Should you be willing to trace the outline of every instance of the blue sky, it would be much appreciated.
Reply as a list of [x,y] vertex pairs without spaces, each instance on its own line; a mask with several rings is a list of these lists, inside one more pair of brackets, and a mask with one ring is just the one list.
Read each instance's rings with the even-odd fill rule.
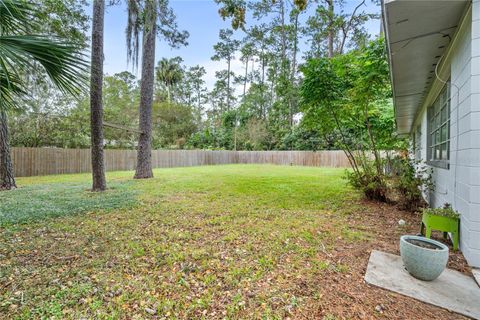
[[[226,28],[230,27],[230,22],[222,20],[218,13],[218,5],[211,0],[171,0],[170,4],[176,15],[179,27],[183,30],[187,30],[190,34],[188,46],[177,49],[172,49],[164,42],[157,40],[156,60],[166,57],[181,56],[184,60],[184,64],[188,66],[199,64],[205,67],[207,71],[205,79],[209,88],[213,87],[215,71],[225,68],[222,62],[215,62],[210,59],[214,53],[213,46],[218,40],[218,33],[221,28]],[[105,58],[104,69],[107,74],[112,74],[126,70],[132,72],[131,65],[127,67],[125,32],[127,19],[126,6],[107,7],[105,19]],[[372,21],[367,27],[372,34],[377,34],[380,28],[379,21]],[[359,0],[345,0],[346,11],[350,11],[349,9],[359,3]],[[234,72],[242,72],[242,63],[235,61],[232,68]],[[376,12],[380,9],[368,1],[366,9],[369,12]],[[243,38],[242,31],[236,31],[236,37]],[[247,24],[253,23],[252,19],[247,19]]]

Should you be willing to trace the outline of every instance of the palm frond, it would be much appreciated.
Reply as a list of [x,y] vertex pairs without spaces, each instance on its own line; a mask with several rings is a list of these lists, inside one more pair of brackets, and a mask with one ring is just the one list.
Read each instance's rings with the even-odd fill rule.
[[0,70],[0,110],[14,110],[18,108],[17,100],[21,98],[26,92],[23,86],[23,81],[14,74],[7,75],[3,70]]
[[0,0],[0,35],[9,34],[13,34],[24,33],[28,29],[34,26],[35,22],[31,18],[33,14],[33,7],[29,3],[25,1],[15,0]]
[[19,72],[27,73],[35,67],[37,63],[41,65],[52,81],[56,85],[63,91],[77,96],[81,91],[86,90],[86,86],[88,79],[88,64],[85,59],[84,55],[79,53],[79,48],[75,46],[57,39],[54,40],[45,36],[35,35],[29,35],[21,36],[18,35],[14,36],[0,36],[0,69],[3,69],[7,77],[7,83],[9,75],[14,74],[19,78]]
[[0,92],[1,96],[0,109],[10,109],[16,106],[15,101],[20,97],[27,94],[24,77],[35,70],[40,66],[59,89],[75,96],[87,90],[89,64],[77,46],[63,40],[42,35],[34,35],[28,34],[38,25],[34,18],[34,7],[25,0],[0,0]]

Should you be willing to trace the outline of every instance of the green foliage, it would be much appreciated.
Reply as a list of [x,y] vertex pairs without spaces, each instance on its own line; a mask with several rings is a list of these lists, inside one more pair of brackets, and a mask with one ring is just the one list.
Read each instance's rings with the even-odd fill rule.
[[182,149],[186,142],[186,138],[190,137],[197,130],[195,122],[195,118],[193,108],[189,106],[175,103],[162,102],[153,104],[153,133],[154,139],[151,145],[155,148],[177,148]]
[[[305,110],[299,103],[302,78],[298,75],[300,58],[319,57],[327,56],[328,30],[333,30],[334,44],[343,50],[333,50],[338,57],[333,64],[350,63],[362,51],[357,51],[342,58],[343,53],[361,48],[366,43],[363,26],[372,16],[365,13],[363,7],[349,9],[340,1],[333,1],[333,15],[324,3],[315,3],[317,10],[306,10],[307,1],[228,1],[218,0],[220,16],[231,19],[236,31],[221,29],[212,59],[223,62],[223,68],[217,72],[214,87],[209,91],[205,83],[206,69],[201,66],[186,66],[180,57],[160,60],[157,67],[154,98],[156,103],[168,102],[192,108],[196,131],[176,130],[183,136],[175,138],[190,147],[221,149],[256,150],[288,150],[292,149],[313,150],[339,148],[340,132],[329,132],[330,123],[307,118],[299,122]],[[90,147],[88,97],[80,97],[80,101],[64,101],[41,74],[36,74],[28,84],[29,93],[33,93],[25,103],[15,105],[22,110],[12,116],[12,145],[20,146]],[[86,10],[88,0],[33,0],[36,32],[62,38],[80,48],[88,46],[89,15]],[[186,44],[187,33],[180,30],[167,0],[157,1],[127,1],[129,18],[127,28],[128,55],[136,67],[141,34],[155,13],[160,37],[174,47]],[[130,74],[124,71],[123,75],[105,76],[104,93],[105,121],[125,127],[138,127],[138,81]],[[135,148],[136,135],[131,132],[105,127],[106,148]],[[17,101],[16,96],[23,95],[24,89],[17,80],[22,80],[20,73],[15,80],[11,74],[8,93],[1,89],[5,101]],[[385,125],[387,138],[389,127],[393,123],[389,101],[378,102],[379,116],[386,119],[374,127]],[[339,119],[345,129],[346,143],[354,143],[357,135],[364,134],[362,125],[352,126],[352,122]],[[167,117],[171,122],[158,124],[154,121],[154,126],[165,128],[191,127],[191,120],[183,114],[179,118]],[[173,135],[162,137],[163,129],[154,133],[153,139],[158,147],[182,147],[183,143],[173,142]],[[350,70],[344,68],[337,80],[350,87]],[[236,54],[240,55],[243,70],[237,73],[232,61]],[[233,111],[237,117],[237,126],[232,126],[223,120]],[[244,18],[247,12],[254,18],[246,26]],[[311,54],[318,46],[322,47],[319,54]],[[332,98],[344,99],[333,91]],[[146,5],[154,9],[145,14]],[[310,47],[299,45],[306,40]],[[114,5],[121,2],[116,0],[108,3]],[[346,106],[342,111],[351,112]]]
[[301,125],[293,128],[292,132],[284,136],[279,149],[284,150],[304,150],[306,151],[311,150],[313,151],[334,149],[333,145],[329,144],[329,143],[321,134],[318,130],[314,130],[305,128],[305,127]]
[[[372,43],[370,47],[360,51],[329,58],[311,59],[302,69],[304,79],[301,89],[301,105],[304,112],[303,125],[311,130],[318,130],[325,138],[339,136],[334,146],[344,150],[352,166],[353,171],[347,175],[349,182],[354,186],[361,189],[368,198],[386,201],[386,184],[379,164],[376,132],[386,130],[376,130],[375,123],[380,123],[379,117],[379,100],[386,100],[385,93],[388,89],[382,88],[388,85],[388,81],[383,81],[383,78],[388,78],[388,73],[377,79],[372,75],[379,74],[384,70],[377,70],[381,64],[371,62],[385,60],[384,55],[378,56],[378,51],[371,49],[381,45]],[[369,153],[373,153],[375,157],[375,163],[370,162]],[[394,131],[394,125],[388,130],[391,136]],[[377,120],[372,124],[372,118]],[[363,83],[370,83],[370,87]],[[378,93],[383,89],[383,94]]]
[[156,80],[159,84],[161,88],[164,88],[167,92],[167,101],[171,103],[171,92],[174,86],[175,86],[181,82],[183,75],[183,71],[180,65],[182,59],[178,57],[176,58],[168,59],[164,58],[159,61],[156,70]]
[[422,212],[427,214],[432,215],[450,218],[455,219],[460,219],[460,213],[454,210],[453,209],[449,204],[445,204],[444,207],[440,208],[424,208]]
[[[78,101],[73,101],[58,90],[41,81],[30,84],[30,98],[24,102],[21,112],[12,114],[11,121],[11,142],[13,146],[36,147],[85,148],[90,147],[90,113],[89,98],[86,94]],[[104,77],[103,93],[104,117],[105,121],[126,127],[137,128],[138,118],[138,112],[139,90],[136,78],[130,72],[124,72]],[[134,148],[136,137],[131,132],[107,127],[104,129],[105,144],[107,148]]]
[[38,22],[38,32],[44,34],[55,35],[63,39],[67,39],[72,42],[83,48],[88,47],[88,36],[86,35],[90,26],[90,18],[84,9],[90,4],[85,0],[34,0],[33,3],[35,10],[35,18]]
[[0,76],[1,80],[0,85],[0,110],[19,108],[17,100],[28,93],[27,86],[24,75],[29,74],[41,67],[41,69],[58,88],[64,92],[77,95],[86,88],[87,71],[88,65],[78,45],[70,41],[49,36],[37,35],[32,35],[30,31],[38,29],[40,21],[36,20],[34,7],[26,2],[14,0],[1,0],[0,5],[0,14],[2,18],[0,22]]
[[[371,42],[364,48],[331,58],[310,59],[302,69],[305,77],[301,89],[301,105],[305,115],[301,123],[308,129],[318,131],[327,141],[331,140],[335,147],[344,150],[352,166],[352,171],[347,172],[347,179],[351,185],[361,190],[367,198],[388,202],[392,200],[391,173],[385,170],[387,160],[381,151],[406,150],[406,139],[401,139],[396,135],[387,60],[385,55],[383,38]],[[416,176],[406,164],[400,161],[401,167],[397,171],[401,176],[395,185],[402,198],[402,202],[414,206],[423,198],[417,184],[425,182]]]
[[132,62],[134,67],[138,67],[138,60],[140,49],[140,35],[143,31],[148,29],[157,24],[157,35],[167,42],[171,47],[176,48],[188,44],[187,40],[189,36],[189,32],[179,30],[176,20],[176,15],[170,7],[168,0],[162,0],[158,1],[146,0],[139,1],[127,0],[128,23],[126,28],[127,48],[127,60]]
[[303,31],[307,38],[310,45],[306,55],[310,58],[316,58],[334,55],[340,55],[349,50],[361,48],[368,41],[369,35],[367,31],[364,27],[365,22],[378,18],[378,15],[367,13],[364,9],[363,3],[359,2],[351,11],[345,10],[345,1],[331,0],[333,1],[321,1],[315,2],[315,14],[307,18]]
[[[106,122],[129,128],[138,128],[138,108],[140,96],[138,81],[134,75],[126,71],[112,75],[114,76],[104,76],[103,87],[104,118]],[[114,128],[105,127],[104,132],[105,144],[107,148],[119,148],[130,149],[135,147],[136,137],[132,132]],[[89,115],[89,101],[86,97],[82,103],[84,107],[79,104],[76,110],[79,114]],[[81,128],[88,127],[87,122]]]
[[245,0],[215,0],[216,4],[221,4],[224,6],[219,9],[220,16],[225,20],[227,18],[233,18],[231,23],[233,29],[244,29],[246,23],[245,20],[246,10],[247,4]]
[[413,161],[407,158],[397,157],[392,160],[392,168],[394,172],[393,188],[398,194],[398,201],[402,209],[412,211],[416,211],[420,208],[425,207],[427,204],[422,195],[426,192],[432,191],[434,187],[431,175],[431,170],[421,163]]
[[389,196],[390,190],[388,184],[387,177],[382,174],[378,174],[375,162],[363,154],[355,156],[355,160],[359,164],[360,170],[356,171],[346,171],[345,177],[351,186],[362,191],[366,198],[383,202],[389,202],[392,200]]
[[190,148],[197,149],[215,149],[215,138],[213,134],[211,134],[209,129],[208,128],[203,131],[197,132],[193,134],[187,142],[187,144]]

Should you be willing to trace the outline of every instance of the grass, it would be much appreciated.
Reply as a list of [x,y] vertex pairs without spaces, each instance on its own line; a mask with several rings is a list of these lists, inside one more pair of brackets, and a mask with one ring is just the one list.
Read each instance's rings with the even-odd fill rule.
[[108,210],[122,208],[136,203],[136,192],[131,183],[129,182],[120,183],[116,182],[110,184],[110,189],[103,194],[88,192],[89,186],[87,182],[79,182],[75,183],[53,183],[37,185],[28,185],[19,189],[8,193],[0,194],[0,226],[4,226],[41,220],[53,217],[58,217],[91,211],[106,209]]
[[39,318],[73,319],[84,318],[106,319],[159,317],[169,319],[251,318],[278,319],[290,316],[309,299],[321,296],[316,287],[308,284],[327,274],[347,274],[350,266],[329,258],[329,253],[339,242],[343,245],[368,242],[371,236],[364,228],[349,225],[346,220],[357,205],[359,195],[346,186],[341,169],[268,166],[227,165],[222,166],[163,169],[155,170],[155,179],[131,181],[132,172],[118,172],[108,175],[110,190],[103,194],[88,193],[90,175],[67,175],[18,179],[19,190],[0,193],[0,317],[24,319]]

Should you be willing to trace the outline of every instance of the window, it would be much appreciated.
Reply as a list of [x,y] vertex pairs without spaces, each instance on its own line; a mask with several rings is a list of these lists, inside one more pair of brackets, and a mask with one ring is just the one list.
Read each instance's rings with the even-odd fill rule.
[[450,83],[448,82],[442,90],[433,105],[428,109],[428,163],[431,165],[443,168],[448,169],[450,149]]

